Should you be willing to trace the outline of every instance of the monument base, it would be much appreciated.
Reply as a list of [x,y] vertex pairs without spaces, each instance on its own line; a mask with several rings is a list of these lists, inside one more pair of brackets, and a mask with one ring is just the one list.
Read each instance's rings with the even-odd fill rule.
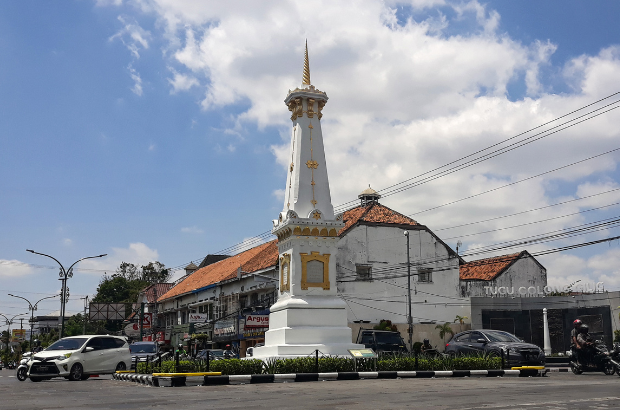
[[346,326],[347,320],[346,303],[336,296],[308,296],[298,297],[288,296],[281,299],[271,307],[270,322],[270,328],[265,334],[265,346],[254,348],[253,353],[253,358],[287,357],[303,357],[313,355],[319,349],[319,354],[350,357],[348,349],[362,349],[364,345],[352,343],[352,329]]

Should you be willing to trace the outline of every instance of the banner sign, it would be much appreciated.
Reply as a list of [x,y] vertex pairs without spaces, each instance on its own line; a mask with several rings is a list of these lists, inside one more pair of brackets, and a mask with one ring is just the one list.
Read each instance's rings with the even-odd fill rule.
[[143,329],[150,329],[152,326],[152,313],[145,313],[143,314],[142,323]]
[[245,321],[245,329],[262,328],[269,328],[269,315],[247,315]]
[[220,336],[235,335],[235,321],[231,319],[226,320],[221,320],[216,322],[214,326],[214,336]]
[[206,323],[208,320],[208,316],[207,314],[195,313],[189,313],[189,323]]
[[15,342],[22,342],[25,340],[26,336],[26,330],[24,329],[12,329],[12,341]]
[[106,304],[94,303],[90,303],[89,312],[89,320],[125,320],[125,304],[119,303]]

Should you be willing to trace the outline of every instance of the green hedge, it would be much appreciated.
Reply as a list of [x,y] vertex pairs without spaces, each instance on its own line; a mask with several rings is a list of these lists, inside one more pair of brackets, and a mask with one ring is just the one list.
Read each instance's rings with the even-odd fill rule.
[[[436,358],[422,357],[418,359],[417,368],[415,358],[404,356],[377,360],[376,370],[381,371],[443,370],[476,370],[497,369],[501,368],[501,358],[484,356],[464,357],[440,357]],[[245,360],[237,359],[215,360],[210,361],[209,371],[220,372],[225,375],[257,374],[311,373],[316,372],[315,357],[303,357],[302,358],[280,359],[269,359],[264,362],[258,359],[249,359]],[[151,373],[196,372],[207,371],[206,362],[196,361],[180,361],[178,369],[173,361],[163,361],[161,367],[150,363],[147,370],[146,363],[138,363],[137,373]],[[338,357],[324,357],[319,359],[319,372],[350,372],[356,369],[353,359]],[[375,370],[374,360],[366,359],[357,359],[357,371],[371,371]]]

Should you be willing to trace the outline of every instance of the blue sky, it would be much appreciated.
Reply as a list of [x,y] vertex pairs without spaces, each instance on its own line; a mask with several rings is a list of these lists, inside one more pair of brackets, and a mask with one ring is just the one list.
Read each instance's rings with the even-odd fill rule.
[[[0,312],[11,315],[28,310],[4,294],[13,292],[35,300],[59,289],[54,261],[26,253],[26,248],[53,255],[68,265],[84,256],[108,253],[108,258],[84,264],[70,282],[72,311],[81,310],[80,296],[94,293],[100,277],[123,260],[139,264],[156,259],[168,266],[178,266],[270,230],[270,221],[280,212],[289,116],[282,99],[301,80],[302,47],[308,37],[313,83],[331,96],[323,123],[334,206],[352,199],[369,183],[379,190],[616,92],[620,78],[619,3],[606,1],[464,2],[421,0],[401,3],[364,0],[354,9],[337,2],[310,2],[302,10],[293,3],[276,2],[264,7],[240,2],[219,3],[154,0],[65,1],[61,2],[0,2],[0,255]],[[406,215],[618,147],[619,113],[614,112],[483,165],[385,199],[383,203]],[[433,229],[529,209],[618,187],[618,153],[480,200],[473,200],[415,217]],[[605,281],[610,289],[620,289],[618,243],[543,257],[553,284],[581,279]],[[616,216],[617,209],[612,208],[564,219],[559,222],[462,240],[470,248]],[[533,221],[615,202],[620,196],[611,192],[571,208],[552,208],[546,212],[442,235],[449,237]],[[619,234],[617,229],[574,239],[574,243]],[[42,302],[42,311],[58,309],[58,302]],[[535,250],[567,245],[569,241],[530,248]]]

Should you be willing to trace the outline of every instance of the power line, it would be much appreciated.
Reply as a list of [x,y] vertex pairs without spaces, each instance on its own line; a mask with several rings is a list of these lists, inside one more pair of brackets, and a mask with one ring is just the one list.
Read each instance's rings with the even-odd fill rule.
[[423,213],[460,202],[483,195],[492,192],[511,186],[548,174],[585,162],[614,152],[620,150],[620,148],[616,148],[569,164],[547,171],[516,181],[476,194],[437,206],[421,211],[420,211],[407,215],[411,216]]

